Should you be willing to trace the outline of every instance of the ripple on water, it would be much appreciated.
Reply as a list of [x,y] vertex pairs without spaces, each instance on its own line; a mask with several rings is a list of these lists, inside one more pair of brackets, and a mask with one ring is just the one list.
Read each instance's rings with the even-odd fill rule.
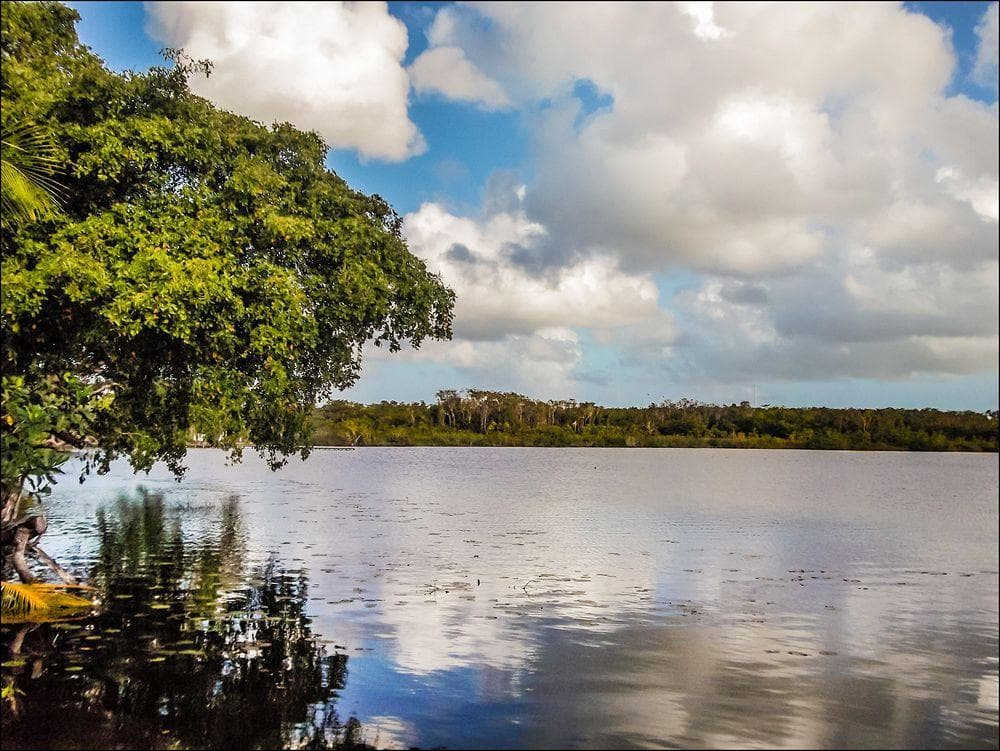
[[[2,670],[46,717],[87,696],[77,728],[50,722],[52,747],[98,738],[127,715],[133,745],[289,746],[291,729],[330,744],[353,712],[370,733],[389,726],[399,746],[758,745],[934,746],[997,745],[997,469],[995,457],[865,455],[812,452],[437,450],[318,452],[306,463],[272,475],[250,457],[238,468],[223,467],[213,451],[193,451],[185,485],[153,472],[163,503],[114,500],[138,483],[120,469],[53,498],[49,551],[105,588],[104,609],[84,622],[52,624],[32,630]],[[280,707],[272,724],[226,723],[214,710],[257,716],[267,706]],[[148,712],[121,698],[136,690],[149,697]],[[104,538],[95,531],[99,505],[111,522]],[[21,732],[4,716],[5,746]],[[583,474],[581,466],[597,455],[602,470]],[[13,644],[19,631],[4,624],[4,643]],[[162,529],[144,528],[158,512]],[[294,686],[282,677],[302,667]],[[156,706],[185,708],[163,716]],[[943,506],[957,491],[964,502]]]

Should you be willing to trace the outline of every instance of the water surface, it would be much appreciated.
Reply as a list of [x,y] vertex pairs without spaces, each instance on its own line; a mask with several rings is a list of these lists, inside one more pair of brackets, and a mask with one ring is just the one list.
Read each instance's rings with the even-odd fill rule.
[[372,448],[319,452],[274,474],[250,454],[236,467],[212,450],[190,451],[188,475],[180,485],[162,471],[134,478],[123,465],[80,486],[67,476],[47,503],[51,523],[45,547],[64,564],[92,578],[107,594],[100,614],[70,624],[4,628],[4,682],[18,689],[18,713],[4,709],[4,747],[370,745],[385,747],[993,747],[998,745],[998,461],[996,455],[641,449]]

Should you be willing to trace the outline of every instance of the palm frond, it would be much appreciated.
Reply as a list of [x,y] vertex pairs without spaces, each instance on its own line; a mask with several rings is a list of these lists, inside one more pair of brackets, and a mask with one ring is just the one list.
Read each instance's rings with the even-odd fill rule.
[[2,195],[2,210],[4,215],[20,222],[32,221],[53,212],[56,208],[55,200],[49,194],[23,172],[10,162],[2,161],[0,165],[0,195]]
[[92,607],[93,603],[86,599],[63,591],[69,589],[94,591],[91,586],[42,583],[27,584],[15,582],[3,581],[0,585],[0,614],[5,622],[12,622],[35,618],[40,615],[50,617],[57,611],[75,610]]
[[57,145],[47,130],[33,124],[23,124],[4,130],[0,136],[0,195],[3,214],[15,222],[33,221],[55,213],[59,207],[59,197],[65,188],[52,177],[59,169],[61,162]]

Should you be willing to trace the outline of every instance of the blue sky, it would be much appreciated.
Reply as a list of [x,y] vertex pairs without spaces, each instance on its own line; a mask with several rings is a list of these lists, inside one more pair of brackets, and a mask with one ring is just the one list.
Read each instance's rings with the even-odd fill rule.
[[[431,97],[413,101],[409,116],[418,124],[428,143],[427,151],[402,163],[366,158],[353,149],[331,149],[327,164],[357,189],[382,195],[402,214],[417,210],[424,201],[444,201],[457,208],[472,211],[479,207],[486,182],[494,170],[504,169],[525,172],[530,168],[528,137],[517,113],[484,111],[472,105],[455,104]],[[82,16],[77,28],[80,39],[89,46],[114,70],[142,70],[164,63],[160,51],[166,44],[150,36],[144,2],[115,2],[91,1],[70,3]],[[415,3],[397,3],[389,6],[389,12],[406,24],[409,42],[405,62],[412,62],[427,46],[423,31],[433,16],[435,4]]]
[[410,248],[459,293],[455,340],[388,357],[377,350],[367,354],[363,378],[345,396],[359,401],[432,400],[438,388],[484,387],[615,404],[644,404],[669,398],[833,406],[923,406],[983,410],[997,407],[997,162],[996,5],[980,2],[765,7],[703,4],[648,4],[630,7],[519,5],[482,10],[447,4],[279,5],[77,2],[79,36],[115,70],[142,70],[160,62],[159,49],[172,45],[215,61],[216,73],[192,87],[218,104],[262,120],[286,120],[319,132],[332,145],[327,164],[354,187],[384,196],[404,217]]

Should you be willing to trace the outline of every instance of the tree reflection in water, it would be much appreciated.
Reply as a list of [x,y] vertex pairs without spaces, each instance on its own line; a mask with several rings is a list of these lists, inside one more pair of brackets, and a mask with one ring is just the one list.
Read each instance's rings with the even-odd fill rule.
[[189,527],[183,536],[179,523],[167,524],[163,497],[143,492],[135,499],[120,498],[109,513],[98,513],[100,544],[92,578],[105,597],[98,614],[73,622],[3,626],[5,699],[2,726],[5,748],[101,747],[140,748],[346,748],[363,746],[361,726],[355,718],[341,724],[335,711],[335,701],[347,678],[347,655],[326,653],[311,632],[305,610],[308,582],[304,573],[285,571],[273,557],[264,565],[248,566],[237,497],[228,499],[219,507],[182,509]]

